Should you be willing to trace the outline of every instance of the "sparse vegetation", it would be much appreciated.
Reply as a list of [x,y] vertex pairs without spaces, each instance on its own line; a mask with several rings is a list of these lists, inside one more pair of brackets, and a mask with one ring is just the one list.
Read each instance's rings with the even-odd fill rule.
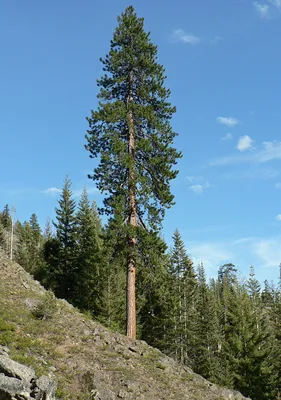
[[[133,347],[134,352],[128,349],[133,345],[127,338],[117,333],[109,332],[98,323],[93,321],[66,304],[56,299],[59,311],[49,319],[42,320],[33,317],[30,311],[30,302],[24,299],[34,299],[38,304],[45,301],[49,294],[33,282],[32,278],[28,275],[17,265],[10,263],[0,252],[0,263],[2,274],[2,278],[0,282],[0,334],[1,344],[9,346],[11,358],[35,369],[38,375],[44,374],[53,376],[59,383],[57,397],[64,400],[77,400],[92,399],[95,393],[115,394],[116,399],[119,393],[124,393],[132,399],[139,399],[144,395],[146,399],[182,399],[184,394],[192,390],[200,398],[204,397],[208,400],[216,400],[220,392],[209,392],[207,382],[197,389],[196,383],[197,377],[192,373],[188,374],[171,360],[166,359],[164,365],[161,360],[164,355],[141,342],[136,342]],[[191,375],[192,389],[187,386],[187,378],[183,383],[182,378],[183,374]],[[88,341],[82,340],[85,329],[87,330]],[[168,373],[165,367],[168,362],[173,363]],[[98,332],[102,335],[88,334],[88,332]],[[15,294],[10,294],[12,286]]]
[[57,301],[52,291],[47,291],[42,300],[36,305],[32,311],[33,316],[36,318],[43,320],[50,319],[54,316],[58,309],[57,305]]

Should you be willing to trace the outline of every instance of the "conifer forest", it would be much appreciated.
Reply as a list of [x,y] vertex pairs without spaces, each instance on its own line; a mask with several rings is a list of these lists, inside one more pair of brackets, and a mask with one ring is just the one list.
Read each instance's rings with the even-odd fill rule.
[[172,130],[172,118],[177,109],[169,102],[170,92],[165,85],[165,68],[157,62],[157,48],[144,28],[144,20],[138,17],[131,5],[119,16],[108,53],[101,61],[102,76],[97,80],[99,105],[94,111],[85,110],[89,126],[85,140],[85,156],[99,160],[89,177],[103,195],[103,205],[100,209],[95,202],[90,202],[86,188],[77,202],[72,194],[71,177],[66,176],[56,209],[54,221],[47,220],[44,229],[39,225],[37,216],[34,212],[27,221],[14,221],[12,206],[3,204],[0,216],[0,245],[9,257],[17,262],[46,287],[54,292],[57,297],[65,299],[82,311],[114,330],[145,341],[214,383],[234,389],[255,400],[279,399],[281,392],[281,280],[275,285],[270,281],[260,282],[256,279],[254,266],[249,266],[249,277],[238,277],[236,266],[230,263],[220,266],[216,278],[208,279],[203,264],[195,265],[176,227],[170,248],[164,241],[161,229],[166,209],[176,206],[170,185],[177,175],[177,160],[185,155],[175,148],[174,141],[177,134]]

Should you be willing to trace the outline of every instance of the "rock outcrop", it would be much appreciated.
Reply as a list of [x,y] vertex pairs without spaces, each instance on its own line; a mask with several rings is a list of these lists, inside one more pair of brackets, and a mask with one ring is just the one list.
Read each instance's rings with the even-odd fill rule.
[[37,378],[34,370],[10,359],[7,353],[7,347],[4,351],[2,346],[0,349],[0,400],[55,400],[55,395],[57,387],[56,381],[48,377],[44,376]]

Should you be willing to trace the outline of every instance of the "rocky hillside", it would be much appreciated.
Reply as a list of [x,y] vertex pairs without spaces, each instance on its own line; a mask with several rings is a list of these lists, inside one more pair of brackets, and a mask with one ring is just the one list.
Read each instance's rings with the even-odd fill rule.
[[207,400],[244,399],[241,394],[214,385],[192,372],[189,368],[181,366],[171,359],[142,341],[131,341],[122,335],[110,332],[97,322],[93,321],[62,300],[53,300],[40,285],[18,265],[7,260],[3,253],[0,253],[0,343],[4,352],[8,352],[11,359],[34,369],[37,376],[44,375],[58,382],[57,399],[85,400],[144,399],[149,400],[166,399],[190,400],[203,399]]

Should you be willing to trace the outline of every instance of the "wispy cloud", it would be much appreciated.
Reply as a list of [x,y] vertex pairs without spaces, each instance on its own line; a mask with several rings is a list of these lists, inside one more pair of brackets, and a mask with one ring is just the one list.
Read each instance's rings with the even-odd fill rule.
[[202,262],[205,268],[211,276],[215,276],[217,272],[219,266],[225,263],[233,261],[234,254],[229,245],[225,243],[217,242],[199,243],[201,242],[190,242],[187,246],[187,250],[196,265]]
[[281,214],[278,214],[275,218],[277,221],[281,221]]
[[194,183],[193,182],[203,181],[205,179],[201,176],[188,176],[185,178],[189,181],[188,182]]
[[[188,252],[191,256],[195,264],[202,262],[207,270],[209,276],[215,276],[217,273],[218,267],[228,262],[231,262],[240,267],[248,268],[252,263],[261,274],[264,278],[264,268],[277,268],[281,260],[281,248],[280,244],[281,238],[280,236],[274,236],[272,237],[265,238],[253,237],[244,237],[233,240],[225,241],[210,241],[206,242],[198,241],[186,241],[186,247]],[[245,273],[244,269],[243,276]]]
[[225,136],[224,136],[220,139],[226,141],[227,140],[231,140],[232,138],[232,134],[230,133],[226,133]]
[[60,194],[62,190],[56,187],[51,187],[49,188],[48,188],[42,191],[43,194],[51,195],[55,195]]
[[269,0],[272,5],[278,8],[281,8],[281,0]]
[[199,177],[186,177],[189,178],[189,182],[193,183],[194,182],[201,182],[199,183],[194,183],[193,185],[189,186],[189,190],[194,191],[192,192],[198,195],[198,194],[202,194],[204,190],[208,189],[212,187],[212,185],[202,177],[201,176]]
[[191,34],[187,34],[183,29],[176,29],[178,30],[174,30],[172,35],[171,40],[173,42],[181,42],[186,44],[195,45],[199,44],[201,40],[200,38],[196,36]]
[[199,184],[195,184],[197,185],[193,185],[188,188],[193,191],[195,194],[199,194],[203,193],[204,189],[204,186]]
[[255,256],[257,256],[259,260],[263,267],[269,267],[267,268],[273,267],[277,268],[280,263],[281,259],[281,248],[280,243],[281,237],[271,237],[273,238],[262,239],[258,239],[253,242],[252,246],[252,250]]
[[254,2],[253,4],[256,11],[257,11],[261,18],[266,19],[270,19],[274,17],[277,13],[281,11],[281,0],[266,0],[262,3],[258,2]]
[[259,2],[254,2],[253,4],[256,10],[262,19],[263,18],[267,18],[269,17],[269,13],[270,9],[269,5],[264,3],[265,4],[257,3]]
[[280,184],[279,182],[275,184],[275,189],[281,189],[281,182]]
[[253,148],[253,146],[254,140],[253,140],[247,135],[240,137],[238,141],[237,148],[240,152],[242,152]]
[[[50,187],[52,188],[48,188],[40,192],[47,195],[49,195],[54,196],[62,193],[62,189],[55,187]],[[73,197],[81,197],[81,196],[83,192],[83,188],[79,189],[76,189],[72,191]],[[99,190],[95,187],[91,188],[86,188],[87,190],[88,195],[99,193]]]
[[216,122],[225,125],[229,127],[233,127],[237,125],[239,122],[236,118],[232,117],[217,117]]
[[217,166],[234,165],[250,163],[255,164],[260,164],[269,162],[275,160],[281,159],[281,142],[275,141],[265,142],[255,151],[249,154],[232,155],[214,159],[210,161],[209,166]]

